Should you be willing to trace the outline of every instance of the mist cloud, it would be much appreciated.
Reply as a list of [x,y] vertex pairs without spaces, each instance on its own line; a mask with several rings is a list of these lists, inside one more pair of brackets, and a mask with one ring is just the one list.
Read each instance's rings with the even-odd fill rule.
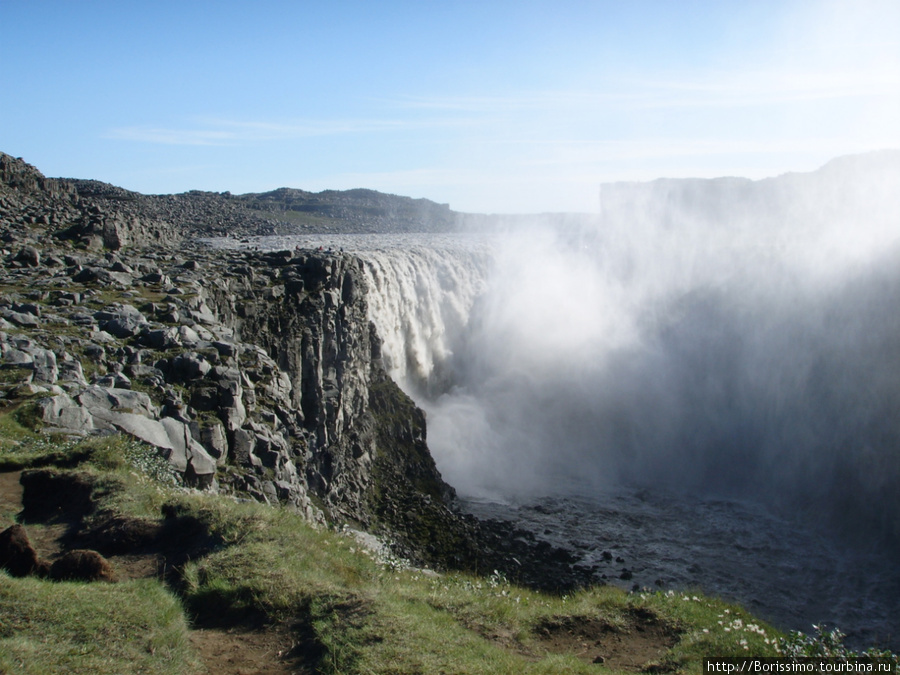
[[[442,253],[443,267],[469,270],[451,280],[446,273],[424,273],[435,264],[409,255],[406,275],[417,280],[422,308],[414,321],[430,322],[430,332],[418,326],[418,336],[434,344],[415,359],[393,360],[396,376],[428,412],[429,444],[445,477],[464,494],[505,499],[552,494],[590,494],[629,485],[756,501],[816,519],[868,524],[882,532],[894,531],[900,511],[900,314],[900,153],[884,153],[834,162],[818,172],[756,182],[740,179],[677,181],[613,185],[603,189],[603,213],[574,222],[514,225],[490,238],[491,257],[475,260],[470,253]],[[385,349],[410,348],[403,329],[389,334]],[[450,314],[439,308],[452,295],[459,303]],[[445,328],[438,327],[442,315],[455,317]]]

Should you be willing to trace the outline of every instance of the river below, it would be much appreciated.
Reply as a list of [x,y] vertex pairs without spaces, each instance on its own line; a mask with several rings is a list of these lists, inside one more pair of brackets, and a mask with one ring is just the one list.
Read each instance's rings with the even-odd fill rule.
[[582,498],[548,498],[516,504],[464,499],[462,508],[478,518],[507,521],[534,534],[537,538],[575,553],[583,564],[594,568],[595,580],[631,590],[697,590],[737,602],[779,628],[812,632],[812,623],[836,626],[847,634],[847,644],[857,648],[886,644],[896,650],[900,644],[897,615],[900,604],[900,566],[892,563],[888,551],[853,549],[823,534],[811,531],[794,522],[778,518],[756,505],[667,494],[623,490],[590,500]]

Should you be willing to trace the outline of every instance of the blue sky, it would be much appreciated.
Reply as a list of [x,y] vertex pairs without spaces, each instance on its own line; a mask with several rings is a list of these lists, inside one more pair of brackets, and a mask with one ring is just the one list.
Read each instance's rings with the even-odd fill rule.
[[169,193],[197,189],[245,193],[285,186],[313,190],[365,187],[447,203],[456,210],[477,212],[595,211],[599,182],[663,177],[739,175],[755,178],[814,169],[835,156],[900,145],[900,3],[896,0],[700,0],[376,2],[180,1],[0,0],[0,150],[32,162],[47,175],[99,179],[145,193]]

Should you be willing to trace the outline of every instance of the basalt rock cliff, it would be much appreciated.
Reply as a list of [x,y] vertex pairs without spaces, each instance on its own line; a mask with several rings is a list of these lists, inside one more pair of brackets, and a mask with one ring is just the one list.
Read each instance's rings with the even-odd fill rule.
[[[398,553],[432,565],[485,570],[499,569],[535,586],[564,587],[590,576],[590,571],[573,569],[567,554],[536,549],[529,534],[476,521],[453,510],[453,491],[441,478],[427,447],[425,416],[386,374],[381,359],[379,337],[367,317],[367,288],[361,260],[351,255],[310,251],[215,250],[197,243],[198,237],[219,234],[246,236],[299,227],[287,220],[260,218],[259,203],[277,202],[293,213],[314,198],[342,205],[349,231],[359,231],[367,213],[375,216],[368,230],[411,228],[413,214],[437,214],[420,222],[424,230],[448,228],[448,208],[366,191],[314,195],[290,190],[242,198],[206,193],[149,197],[93,181],[49,179],[23,161],[0,153],[0,257],[4,261],[0,283],[0,406],[27,410],[34,422],[56,438],[124,432],[158,448],[186,485],[295,508],[316,522],[351,523],[388,536]],[[318,206],[332,219],[318,223],[332,232],[339,212]]]

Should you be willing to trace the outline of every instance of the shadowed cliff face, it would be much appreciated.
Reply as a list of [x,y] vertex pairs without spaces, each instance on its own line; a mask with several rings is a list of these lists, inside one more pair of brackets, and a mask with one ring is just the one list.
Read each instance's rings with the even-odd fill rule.
[[[294,255],[288,251],[260,256],[255,270],[263,277],[252,279],[246,275],[217,280],[208,290],[212,308],[242,341],[261,346],[286,376],[284,401],[279,401],[278,415],[291,415],[305,436],[303,477],[310,489],[330,507],[365,522],[369,520],[367,497],[373,486],[372,463],[380,452],[377,434],[378,421],[370,409],[370,383],[382,373],[378,340],[367,318],[365,283],[359,259],[342,255]],[[428,480],[441,484],[433,465]],[[419,422],[424,436],[424,419]]]

